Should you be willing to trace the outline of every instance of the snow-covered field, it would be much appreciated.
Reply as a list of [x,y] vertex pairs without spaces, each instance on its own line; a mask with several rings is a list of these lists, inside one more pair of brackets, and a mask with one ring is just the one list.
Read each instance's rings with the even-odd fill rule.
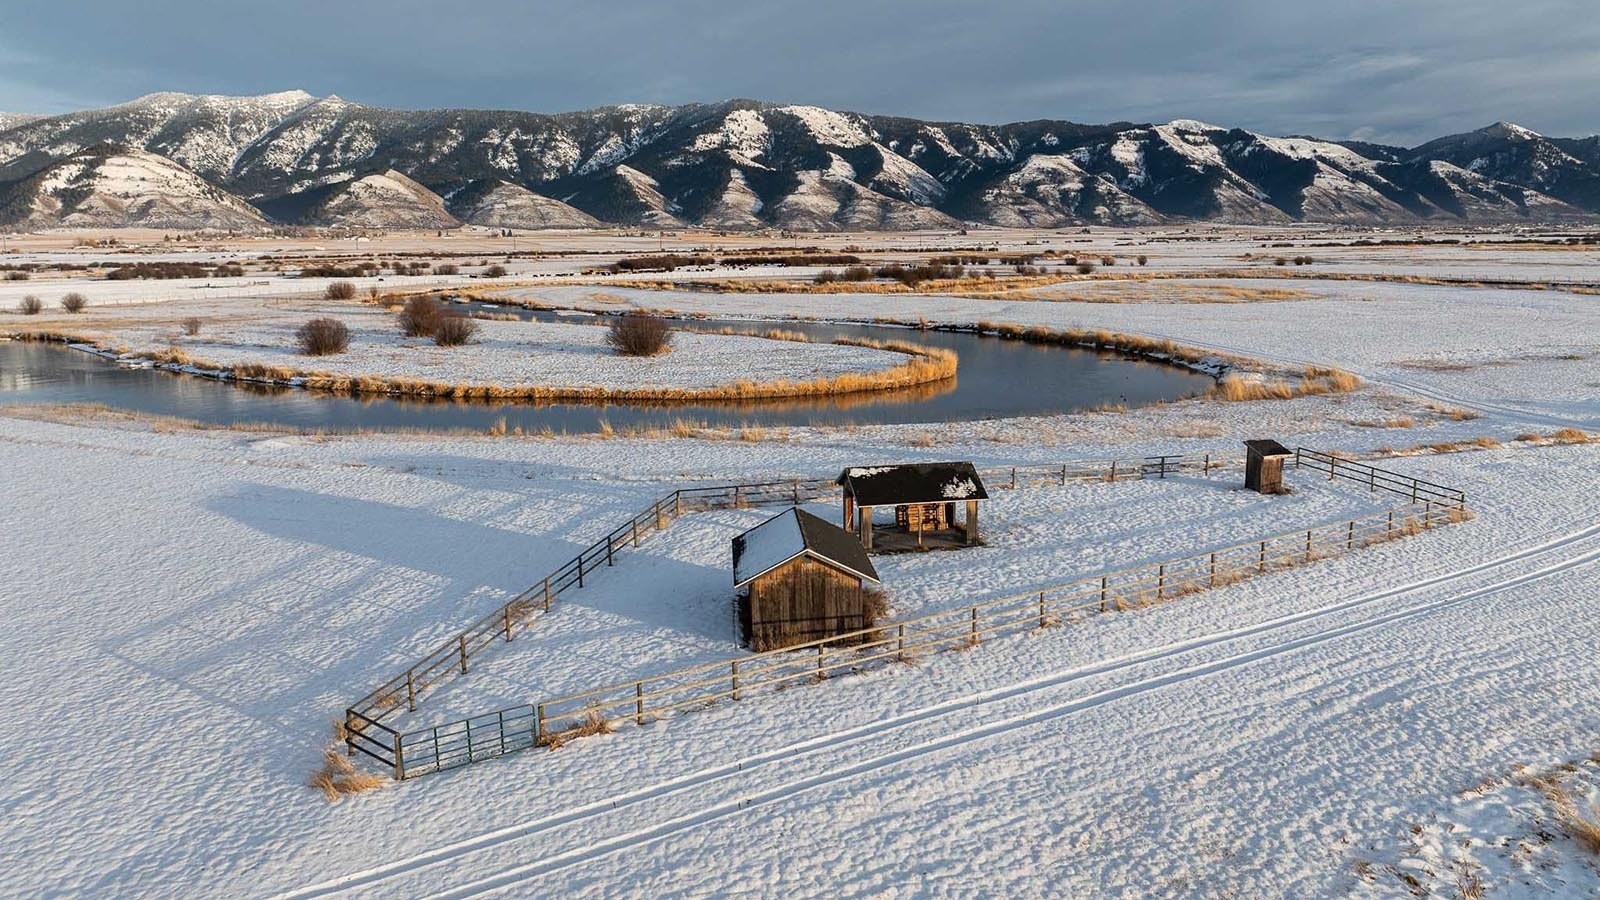
[[[607,290],[638,304],[747,317],[897,318],[1111,328],[1288,363],[1343,366],[1369,380],[1357,394],[1231,405],[1201,398],[1132,412],[939,426],[788,429],[778,441],[309,435],[156,427],[108,414],[1,410],[0,613],[1,894],[23,896],[710,896],[1408,896],[1469,896],[1468,870],[1490,896],[1596,896],[1600,868],[1521,775],[1559,773],[1582,812],[1596,797],[1589,756],[1599,744],[1600,444],[1508,447],[1391,459],[1383,465],[1468,491],[1473,521],[1182,599],[786,691],[399,784],[330,804],[303,784],[346,705],[681,482],[830,474],[847,465],[906,459],[971,459],[980,464],[1205,451],[1236,455],[1241,438],[1275,436],[1346,451],[1600,425],[1600,310],[1593,297],[1547,291],[1296,280],[1302,299],[1262,303],[1102,303],[869,295],[808,296]],[[983,513],[986,548],[879,560],[895,615],[908,615],[1364,512],[1383,500],[1307,478],[1285,499],[1233,491],[1228,476],[999,491]],[[688,515],[424,704],[418,723],[732,652],[727,540],[777,510],[728,510]],[[90,311],[84,327],[160,330],[182,305]],[[257,341],[252,323],[218,300],[203,337]],[[593,288],[519,288],[541,302],[586,305]],[[1413,269],[1449,271],[1468,252],[1427,249]]]
[[[246,363],[344,376],[414,379],[446,384],[530,385],[616,389],[657,388],[710,389],[742,380],[754,382],[807,381],[889,369],[907,360],[906,354],[862,347],[782,341],[755,337],[682,332],[674,335],[670,351],[656,357],[622,357],[609,348],[603,321],[575,319],[579,324],[476,320],[479,329],[470,346],[439,348],[428,338],[406,338],[399,332],[394,314],[376,310],[316,304],[290,312],[264,308],[244,322],[232,317],[203,325],[200,334],[191,337],[169,325],[150,325],[92,331],[111,345],[139,353],[178,347],[194,358],[227,368]],[[311,316],[330,316],[345,322],[351,331],[350,348],[341,354],[310,358],[299,352],[294,331]]]

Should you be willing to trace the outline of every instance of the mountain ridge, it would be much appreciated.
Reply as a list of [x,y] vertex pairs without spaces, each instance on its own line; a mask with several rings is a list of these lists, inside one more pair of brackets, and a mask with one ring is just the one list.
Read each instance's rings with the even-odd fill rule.
[[[1552,138],[1504,121],[1409,148],[1302,136],[1277,137],[1195,120],[1097,125],[1042,118],[1000,125],[936,122],[741,99],[680,105],[623,104],[559,113],[464,108],[388,109],[295,90],[250,97],[156,93],[110,107],[52,116],[0,116],[0,196],[13,195],[36,174],[90,148],[112,145],[156,155],[279,222],[376,228],[453,227],[462,222],[512,228],[628,226],[814,230],[949,229],[965,224],[1053,227],[1181,222],[1394,224],[1585,220],[1600,216],[1600,137]],[[27,221],[39,224],[40,210],[31,206]],[[8,224],[21,223],[13,201]]]

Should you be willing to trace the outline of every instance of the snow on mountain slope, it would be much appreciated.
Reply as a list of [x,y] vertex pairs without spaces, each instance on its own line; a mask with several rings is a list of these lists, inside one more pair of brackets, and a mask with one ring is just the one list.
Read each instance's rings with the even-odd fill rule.
[[75,155],[51,166],[0,195],[0,221],[32,228],[69,227],[139,227],[185,229],[248,229],[267,225],[265,218],[248,203],[212,185],[172,161],[144,151],[115,148],[100,148]]
[[601,223],[592,216],[557,200],[540,195],[520,186],[498,180],[471,186],[449,197],[448,205],[454,215],[467,223],[492,227],[526,229],[599,227]]
[[[158,94],[106,109],[46,117],[0,117],[0,182],[19,181],[72,154],[104,142],[136,147],[170,157],[211,182],[287,220],[298,220],[304,196],[391,170],[450,195],[479,183],[504,182],[571,203],[598,220],[632,224],[702,224],[719,227],[795,227],[818,216],[802,213],[786,225],[775,214],[791,189],[815,190],[803,172],[829,171],[872,193],[928,211],[918,220],[943,224],[949,215],[975,222],[1119,223],[1182,220],[1265,223],[1305,220],[1368,224],[1454,218],[1471,221],[1564,218],[1600,214],[1600,139],[1550,139],[1506,122],[1411,149],[1301,137],[1274,137],[1183,118],[1160,124],[1083,125],[1064,121],[1034,121],[995,126],[931,122],[743,100],[675,107],[635,104],[553,115],[503,110],[396,110],[292,91],[252,98]],[[1485,179],[1484,184],[1434,176],[1425,167],[1438,160]],[[1035,168],[1030,158],[1068,156],[1081,175],[1056,162]],[[786,207],[796,211],[810,202],[801,197]]]
[[399,172],[390,170],[380,174],[372,175],[341,185],[307,214],[306,221],[312,224],[372,228],[417,228],[426,229],[455,228],[461,224],[447,210],[443,200],[436,194]]

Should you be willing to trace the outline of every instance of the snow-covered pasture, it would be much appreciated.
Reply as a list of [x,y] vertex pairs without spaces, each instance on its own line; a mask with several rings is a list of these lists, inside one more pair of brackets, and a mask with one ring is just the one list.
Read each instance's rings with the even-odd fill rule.
[[[670,351],[654,357],[620,357],[608,345],[603,321],[578,324],[475,320],[478,332],[467,346],[438,348],[430,338],[402,336],[395,315],[379,309],[315,303],[292,312],[262,307],[246,320],[231,315],[213,322],[204,320],[199,335],[190,336],[167,324],[92,330],[108,344],[138,353],[177,347],[193,358],[228,368],[248,364],[358,378],[413,379],[440,384],[575,387],[621,390],[646,388],[711,389],[741,381],[759,383],[834,379],[844,375],[887,370],[908,360],[906,354],[864,347],[782,341],[758,337],[685,333],[674,334]],[[339,354],[309,358],[299,351],[295,330],[311,316],[330,316],[346,323],[351,333],[349,350]]]
[[[1305,470],[1291,478],[1295,493],[1271,498],[1243,490],[1238,469],[1114,483],[1085,481],[1002,490],[994,486],[981,514],[985,545],[961,550],[877,556],[875,560],[893,619],[909,618],[1065,584],[1096,574],[1134,568],[1389,509],[1401,501],[1392,494],[1374,494]],[[741,654],[734,611],[730,541],[779,512],[774,507],[689,513],[637,549],[617,554],[617,565],[595,572],[582,592],[564,594],[555,612],[533,624],[529,640],[492,648],[474,661],[471,677],[451,681],[422,704],[421,715],[388,723],[410,729]],[[836,499],[805,504],[806,510],[835,522],[841,514]]]
[[[334,806],[300,785],[351,691],[382,679],[660,493],[660,483],[616,480],[640,450],[633,442],[578,442],[531,463],[521,442],[371,437],[328,440],[186,432],[155,434],[11,420],[0,446],[0,465],[17,487],[0,517],[10,548],[0,565],[8,613],[0,750],[8,760],[14,865],[0,872],[5,892],[164,895],[203,879],[213,893],[260,895],[344,879],[356,893],[422,894],[502,875],[512,889],[692,895],[759,880],[800,894],[980,883],[1023,893],[1043,879],[1072,891],[1316,893],[1345,882],[1367,843],[1423,815],[1449,793],[1514,760],[1577,756],[1600,726],[1584,685],[1595,683],[1591,631],[1600,498],[1544,474],[1600,462],[1596,447],[1470,453],[1395,462],[1418,476],[1472,487],[1477,521],[1180,600],[829,683],[407,783]],[[1183,531],[1157,511],[1175,501],[1213,537],[1229,534],[1260,500],[1218,488],[1155,481],[1004,494],[985,518],[991,536],[1024,557],[997,570],[998,586],[1022,586],[1045,561],[1092,566],[1098,544],[1092,529],[1132,506],[1126,538],[1151,553]],[[709,562],[758,511],[698,516],[618,566],[558,614],[635,634],[680,630],[677,652],[728,652],[727,620],[685,612],[732,582]],[[935,584],[984,549],[890,560],[904,610],[943,602]],[[1281,508],[1317,520],[1368,498],[1307,488]],[[724,445],[712,454],[781,463],[785,448]],[[1071,514],[1070,548],[1056,552],[1040,535]],[[656,467],[699,442],[651,442]],[[602,667],[575,640],[566,643],[572,669]],[[521,688],[487,670],[460,683]],[[558,631],[505,648],[512,661]],[[815,466],[845,458],[843,447],[819,451]]]

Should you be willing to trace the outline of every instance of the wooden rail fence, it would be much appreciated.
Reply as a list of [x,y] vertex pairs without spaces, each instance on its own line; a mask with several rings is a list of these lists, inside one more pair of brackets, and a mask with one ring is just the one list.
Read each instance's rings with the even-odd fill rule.
[[[907,660],[922,652],[973,645],[990,636],[1075,622],[1089,615],[1145,606],[1340,554],[1461,520],[1468,514],[1464,492],[1302,448],[1296,464],[1407,498],[1401,505],[1366,516],[1275,535],[1162,562],[1080,578],[1053,587],[998,598],[765,653],[748,654],[521,705],[415,731],[397,731],[355,706],[347,711],[348,746],[388,767],[397,779],[435,772],[627,723],[640,725],[668,715],[772,688],[824,679],[834,673]],[[1169,456],[1088,464],[1008,467],[979,471],[1002,487],[1073,478],[1161,477],[1187,470],[1209,471],[1237,460]],[[821,491],[822,480],[697,488],[700,503],[726,502],[730,490],[751,502],[771,496],[776,484],[789,484],[790,499],[803,498],[804,484]],[[417,670],[438,671],[437,652],[387,684],[414,691]],[[475,642],[464,639],[443,649],[445,664],[457,659],[463,673]],[[514,627],[489,616],[489,642]],[[595,555],[593,546],[565,569]],[[646,512],[664,516],[663,500]],[[609,548],[608,537],[594,546]]]
[[[360,729],[402,708],[414,712],[423,693],[448,679],[468,672],[471,658],[513,638],[550,609],[565,591],[583,588],[596,569],[613,566],[618,555],[663,529],[686,512],[722,507],[742,507],[803,502],[828,495],[838,490],[833,480],[812,478],[680,488],[662,497],[529,588],[444,642],[417,662],[348,707],[347,728]],[[1030,464],[979,469],[981,477],[994,486],[1003,487],[1090,479],[1111,481],[1165,477],[1187,471],[1209,472],[1239,462],[1218,457],[1168,455],[1055,464]]]

